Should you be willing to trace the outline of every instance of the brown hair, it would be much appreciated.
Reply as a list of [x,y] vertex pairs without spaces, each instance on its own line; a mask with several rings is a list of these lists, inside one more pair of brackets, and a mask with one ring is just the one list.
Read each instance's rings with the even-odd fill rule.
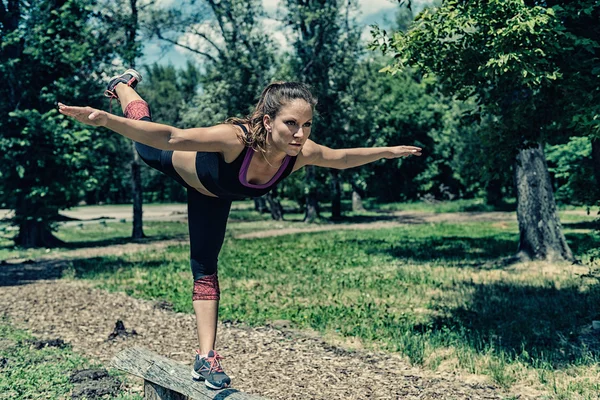
[[224,122],[232,124],[248,124],[250,129],[248,135],[239,135],[242,142],[247,146],[264,153],[266,150],[267,131],[264,125],[263,119],[264,115],[269,115],[273,120],[282,108],[294,100],[299,99],[306,101],[314,109],[317,103],[317,99],[312,94],[308,85],[298,82],[290,82],[278,81],[268,85],[263,91],[253,113],[245,118],[229,118]]

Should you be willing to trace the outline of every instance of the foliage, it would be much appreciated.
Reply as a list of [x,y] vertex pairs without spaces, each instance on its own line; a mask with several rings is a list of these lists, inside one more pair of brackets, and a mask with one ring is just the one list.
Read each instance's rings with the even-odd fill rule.
[[589,138],[585,137],[571,137],[566,144],[546,146],[546,152],[550,171],[553,175],[556,188],[556,192],[557,200],[563,203],[570,204],[581,204],[590,206],[594,204],[600,197],[599,189],[596,184],[594,177],[591,155],[591,144]]
[[[465,99],[476,94],[480,107],[474,114],[477,118],[485,114],[501,117],[495,125],[511,140],[502,143],[514,143],[518,146],[507,146],[504,150],[511,156],[521,146],[537,142],[551,133],[557,135],[554,125],[570,122],[573,115],[566,112],[562,94],[567,90],[575,97],[577,92],[589,100],[588,93],[597,93],[597,88],[588,81],[578,86],[573,85],[575,71],[579,71],[583,64],[572,65],[571,56],[584,57],[590,63],[598,43],[575,34],[561,20],[560,6],[554,8],[525,4],[522,0],[465,2],[448,0],[439,8],[422,12],[409,32],[397,32],[390,41],[380,36],[379,48],[397,53],[396,62],[387,69],[393,73],[409,65],[415,65],[425,71],[436,74],[444,89]],[[591,4],[588,13],[598,11]]]
[[[311,137],[319,144],[334,148],[364,146],[370,132],[363,129],[359,121],[364,115],[361,109],[364,103],[358,102],[360,86],[353,78],[363,51],[360,40],[361,29],[351,15],[357,8],[357,1],[288,0],[284,3],[286,7],[293,48],[293,55],[289,60],[292,79],[308,83],[319,102],[316,108],[316,114],[312,124]],[[318,193],[330,193],[335,204],[335,208],[339,210],[339,187],[337,171],[330,172],[329,181],[330,188],[325,187],[325,171],[307,167],[304,192],[307,196],[307,220],[311,220],[315,215],[310,212],[318,211]],[[336,213],[335,218],[341,217]]]
[[[200,71],[189,61],[184,69],[177,69],[171,65],[162,66],[155,63],[145,68],[144,83],[137,88],[141,96],[147,101],[151,108],[152,117],[154,121],[182,128],[189,127],[184,120],[184,111],[192,103],[197,91],[201,77]],[[185,189],[177,182],[171,178],[151,168],[143,168],[143,183],[145,200],[151,202],[163,201],[161,202],[173,201],[186,202],[186,196]]]
[[0,73],[7,83],[0,88],[0,107],[2,136],[0,143],[1,196],[6,207],[15,209],[14,224],[20,227],[18,241],[27,246],[37,246],[49,241],[49,230],[59,210],[77,204],[80,190],[96,185],[94,159],[90,154],[99,133],[90,131],[78,124],[66,120],[54,110],[57,100],[94,105],[98,100],[97,72],[108,58],[112,51],[93,17],[90,1],[79,0],[61,1],[42,0],[28,3],[10,2],[6,6],[14,8],[5,10],[4,2],[0,3],[0,43]]
[[184,118],[186,125],[204,126],[221,122],[231,116],[244,116],[248,114],[252,105],[262,89],[270,80],[273,72],[275,43],[261,28],[260,21],[264,13],[261,2],[257,0],[247,1],[238,0],[220,1],[209,0],[202,4],[191,1],[178,2],[177,8],[154,9],[151,20],[145,25],[148,32],[162,40],[188,50],[203,59],[200,81],[202,90],[192,104],[184,109]]
[[[446,0],[437,10],[424,10],[406,33],[397,32],[391,41],[382,36],[372,46],[394,51],[396,60],[387,70],[393,72],[412,65],[422,71],[435,74],[444,90],[462,99],[474,98],[478,106],[469,113],[473,120],[480,121],[487,119],[491,129],[480,130],[485,142],[496,143],[497,152],[514,163],[519,202],[517,209],[520,225],[519,257],[548,258],[556,257],[572,260],[572,256],[556,218],[553,192],[544,184],[549,178],[541,146],[550,136],[557,142],[565,137],[562,127],[569,125],[574,117],[573,108],[566,107],[564,94],[597,90],[590,80],[575,80],[579,84],[574,84],[570,55],[581,61],[597,59],[594,53],[600,46],[598,42],[577,34],[557,12],[560,7],[550,8],[544,3],[527,4],[521,0],[486,0],[466,2],[455,0]],[[539,224],[527,223],[543,213],[547,225],[557,225],[546,229]],[[531,157],[541,161],[537,164],[524,162]]]

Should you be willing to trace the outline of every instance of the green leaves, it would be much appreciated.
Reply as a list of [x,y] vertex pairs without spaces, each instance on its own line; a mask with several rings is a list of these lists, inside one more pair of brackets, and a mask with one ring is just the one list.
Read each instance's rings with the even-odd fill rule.
[[[393,72],[413,66],[425,73],[433,73],[438,77],[444,91],[464,99],[474,92],[489,112],[502,117],[499,127],[517,145],[526,141],[534,141],[541,137],[543,126],[571,125],[572,113],[579,114],[577,129],[587,133],[598,128],[597,120],[600,95],[597,82],[597,55],[600,37],[597,21],[600,10],[598,3],[589,0],[561,3],[555,7],[531,6],[520,0],[473,1],[469,2],[450,0],[443,2],[441,7],[423,11],[406,32],[396,32],[390,40],[378,30],[374,30],[379,36],[371,47],[377,46],[383,50],[392,49],[395,57],[392,65],[384,70]],[[563,96],[570,92],[569,99]]]
[[2,136],[0,140],[0,172],[3,178],[0,184],[0,202],[15,210],[14,224],[23,229],[34,229],[27,221],[36,221],[38,231],[46,233],[55,221],[58,210],[76,204],[88,178],[94,174],[92,131],[67,121],[55,109],[56,100],[95,105],[101,92],[97,80],[99,71],[110,58],[113,50],[102,34],[89,6],[93,3],[87,0],[73,0],[64,3],[59,9],[54,8],[56,2],[44,1],[21,3],[20,7],[9,10],[19,22],[10,30],[1,32],[3,41],[0,50],[0,70],[8,84],[0,86],[0,114],[7,116],[2,122]]

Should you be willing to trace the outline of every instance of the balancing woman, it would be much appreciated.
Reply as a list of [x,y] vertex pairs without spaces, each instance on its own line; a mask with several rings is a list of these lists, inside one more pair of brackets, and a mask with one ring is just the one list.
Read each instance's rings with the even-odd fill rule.
[[59,111],[87,125],[103,126],[135,141],[138,153],[146,163],[171,177],[187,188],[191,265],[194,280],[192,300],[196,318],[199,345],[192,372],[193,378],[205,381],[205,385],[213,390],[229,387],[231,380],[221,368],[221,356],[214,350],[217,329],[218,307],[220,296],[217,273],[217,260],[223,242],[232,200],[262,196],[288,175],[307,165],[344,169],[359,166],[385,158],[389,159],[420,154],[422,148],[410,146],[369,148],[331,149],[309,140],[314,108],[317,102],[305,84],[293,82],[278,82],[270,84],[264,89],[252,115],[244,119],[232,118],[220,125],[202,128],[182,129],[151,122],[149,107],[133,88],[142,80],[140,73],[130,69],[123,74],[112,78],[105,94],[120,101],[124,118],[94,108],[69,106],[59,103]]

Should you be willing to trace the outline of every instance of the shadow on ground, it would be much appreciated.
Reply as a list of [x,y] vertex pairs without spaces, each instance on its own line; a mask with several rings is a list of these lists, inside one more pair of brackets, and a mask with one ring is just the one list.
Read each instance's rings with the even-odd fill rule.
[[443,310],[445,317],[436,318],[428,324],[413,327],[415,332],[445,335],[450,331],[459,336],[460,340],[479,353],[491,352],[499,356],[503,353],[511,358],[519,357],[521,361],[540,367],[545,361],[556,368],[566,363],[577,363],[590,364],[599,362],[600,342],[600,332],[591,330],[591,322],[600,312],[600,285],[594,283],[583,292],[578,282],[559,288],[551,281],[536,286],[501,283],[485,284],[462,283],[471,286],[473,293],[467,304],[454,308],[449,307]]
[[[111,273],[121,269],[133,268],[138,263],[129,262],[117,257],[94,257],[92,258],[78,258],[66,260],[44,260],[36,262],[29,262],[17,264],[8,264],[0,265],[0,287],[5,286],[15,286],[28,284],[41,280],[47,280],[60,279],[67,274],[79,278],[85,278],[96,274],[107,273]],[[160,261],[144,261],[144,269],[149,270],[162,266],[164,263]]]
[[433,262],[450,263],[455,266],[470,266],[479,265],[489,267],[489,261],[507,258],[515,254],[518,244],[518,236],[506,234],[492,237],[486,237],[478,238],[453,236],[434,238],[419,238],[396,243],[389,246],[389,242],[383,240],[379,241],[374,239],[360,240],[361,244],[370,249],[370,254],[387,254],[393,257],[421,262]]
[[[451,236],[432,238],[417,238],[396,243],[390,246],[388,241],[375,239],[361,239],[356,241],[367,248],[371,254],[387,254],[393,257],[421,262],[432,262],[451,263],[455,266],[479,266],[487,268],[507,267],[512,264],[503,261],[512,259],[518,249],[518,234],[507,233],[478,238],[455,236]],[[565,235],[576,259],[588,253],[600,248],[600,235],[581,233],[570,233]]]

